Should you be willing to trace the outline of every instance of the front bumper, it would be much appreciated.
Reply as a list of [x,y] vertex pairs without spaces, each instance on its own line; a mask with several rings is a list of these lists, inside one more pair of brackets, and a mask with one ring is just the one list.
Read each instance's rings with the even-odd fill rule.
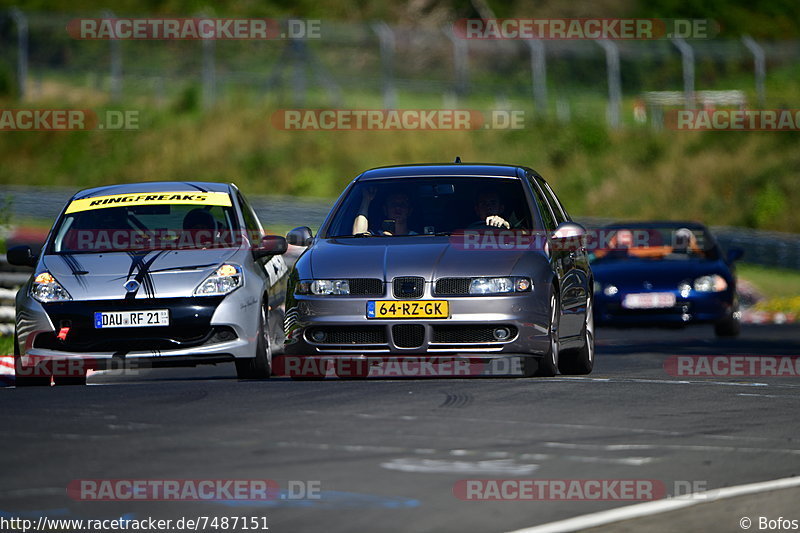
[[[297,296],[294,306],[286,312],[285,330],[287,335],[285,349],[287,355],[351,356],[356,355],[387,357],[398,357],[414,355],[456,355],[482,357],[513,355],[541,355],[549,348],[549,300],[534,292],[515,295],[475,297],[427,297],[415,301],[434,299],[449,301],[450,317],[443,319],[366,319],[367,302],[376,298]],[[495,338],[493,331],[504,327],[509,333],[508,338]],[[325,339],[313,337],[319,331],[325,332]],[[377,298],[383,300],[395,300],[392,298]]]
[[[17,328],[22,355],[20,362],[25,366],[47,360],[83,360],[88,368],[114,368],[136,364],[144,366],[166,366],[231,361],[237,358],[253,357],[253,341],[257,332],[258,306],[241,307],[242,291],[235,291],[224,297],[145,298],[128,300],[105,300],[73,301],[43,304],[29,298],[17,310]],[[100,311],[131,311],[149,309],[169,309],[170,326],[98,329],[94,327],[94,313]],[[59,333],[68,328],[60,339]]]
[[693,291],[687,296],[682,296],[679,291],[653,289],[652,292],[671,292],[675,294],[676,300],[674,306],[666,308],[640,309],[626,309],[622,304],[624,297],[628,292],[621,290],[614,296],[607,296],[599,292],[595,292],[594,305],[594,317],[596,325],[619,326],[674,326],[717,322],[730,315],[734,309],[733,296],[727,291],[716,293],[700,293]]

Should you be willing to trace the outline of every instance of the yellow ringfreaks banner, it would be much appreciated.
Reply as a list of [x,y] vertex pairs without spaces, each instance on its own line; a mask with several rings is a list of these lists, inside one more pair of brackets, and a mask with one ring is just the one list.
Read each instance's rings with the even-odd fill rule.
[[69,205],[66,211],[67,214],[76,212],[122,206],[149,205],[163,205],[167,204],[188,205],[221,206],[228,207],[232,205],[228,194],[221,192],[205,192],[201,193],[181,192],[161,192],[159,193],[139,193],[104,196],[75,200]]

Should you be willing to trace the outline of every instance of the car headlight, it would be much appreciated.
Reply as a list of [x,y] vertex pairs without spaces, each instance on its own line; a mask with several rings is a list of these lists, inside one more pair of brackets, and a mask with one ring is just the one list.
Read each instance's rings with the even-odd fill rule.
[[498,277],[496,278],[472,278],[470,283],[469,294],[481,295],[494,294],[502,294],[518,292],[528,292],[532,290],[532,283],[530,279],[525,277]]
[[243,279],[241,268],[237,265],[228,264],[224,264],[198,285],[194,292],[195,296],[215,296],[228,294],[242,285]]
[[45,271],[36,276],[30,289],[30,293],[33,298],[42,303],[46,303],[72,300],[71,296],[55,279],[49,272]]
[[295,293],[299,295],[350,295],[349,280],[301,280],[296,287]]
[[702,276],[694,280],[694,290],[700,292],[720,292],[727,289],[728,285],[724,278],[716,274],[712,275]]
[[685,281],[680,283],[678,287],[680,295],[684,298],[690,297],[689,296],[692,288],[691,284]]
[[618,293],[618,289],[615,285],[611,284],[609,284],[603,289],[603,293],[607,296],[613,296],[617,294]]

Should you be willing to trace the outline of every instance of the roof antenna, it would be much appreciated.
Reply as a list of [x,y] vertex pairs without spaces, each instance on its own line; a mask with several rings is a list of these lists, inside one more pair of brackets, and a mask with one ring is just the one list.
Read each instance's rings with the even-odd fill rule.
[[461,164],[461,160],[460,156],[456,156],[454,163],[455,164]]

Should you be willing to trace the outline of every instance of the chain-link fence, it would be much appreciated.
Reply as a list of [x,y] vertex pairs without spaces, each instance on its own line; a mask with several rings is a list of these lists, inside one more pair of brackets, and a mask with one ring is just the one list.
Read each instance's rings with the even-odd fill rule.
[[[463,39],[451,27],[395,27],[382,23],[352,23],[318,20],[319,38],[260,40],[79,40],[69,34],[67,24],[81,17],[114,17],[113,13],[56,14],[11,10],[0,13],[0,65],[13,80],[19,97],[32,102],[65,93],[121,101],[163,105],[188,97],[207,107],[224,100],[267,99],[285,107],[339,106],[384,108],[473,106],[522,108],[564,120],[605,117],[612,126],[628,123],[657,123],[660,91],[680,91],[691,106],[695,90],[740,91],[747,106],[773,108],[790,106],[783,94],[769,90],[771,77],[787,82],[787,70],[800,61],[800,41],[757,42],[744,35],[740,39],[578,40],[524,40]],[[281,28],[294,22],[283,20]]]

